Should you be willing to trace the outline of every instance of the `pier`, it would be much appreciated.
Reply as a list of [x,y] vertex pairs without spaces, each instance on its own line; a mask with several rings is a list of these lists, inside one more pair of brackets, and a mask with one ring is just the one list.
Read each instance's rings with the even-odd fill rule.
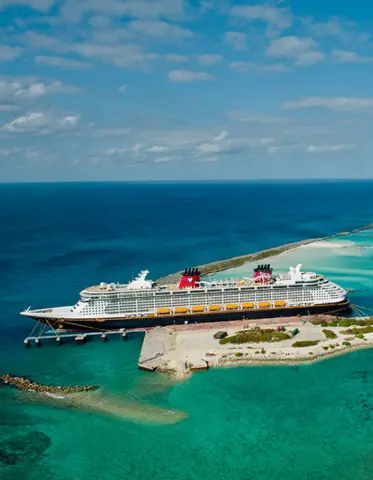
[[110,336],[121,336],[123,340],[127,340],[129,333],[142,333],[148,330],[144,328],[133,329],[127,330],[123,328],[118,330],[86,332],[65,332],[53,331],[53,333],[48,333],[35,336],[29,336],[24,339],[24,344],[27,349],[33,345],[39,347],[44,343],[54,342],[58,345],[62,345],[66,342],[73,341],[77,344],[83,344],[91,338],[100,338],[104,343],[108,340]]

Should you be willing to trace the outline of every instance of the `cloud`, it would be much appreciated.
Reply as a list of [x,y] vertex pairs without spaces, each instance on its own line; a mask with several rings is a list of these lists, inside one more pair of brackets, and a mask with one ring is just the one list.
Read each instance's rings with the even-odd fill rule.
[[31,112],[31,113],[19,116],[14,120],[2,126],[1,130],[13,133],[20,133],[24,132],[35,133],[50,133],[54,131],[69,129],[74,128],[77,124],[80,116],[72,115],[68,115],[60,117],[54,117],[53,115],[42,112]]
[[308,145],[307,148],[307,152],[312,153],[334,153],[342,151],[346,151],[355,149],[356,147],[352,145],[348,145],[339,144],[335,145]]
[[355,22],[345,21],[335,16],[330,18],[327,22],[321,23],[323,22],[318,23],[311,19],[305,19],[303,22],[310,32],[313,37],[335,37],[347,44],[355,42],[358,43],[363,43],[369,41],[370,35],[365,32],[359,32],[357,29],[358,26]]
[[369,63],[373,62],[373,57],[365,57],[361,56],[357,53],[352,51],[340,50],[337,49],[332,51],[331,55],[332,59],[339,63]]
[[93,58],[124,68],[134,67],[145,68],[149,67],[152,61],[159,57],[158,55],[144,52],[142,46],[135,44],[127,44],[107,45],[85,42],[87,43],[77,43],[72,47],[76,53],[89,58]]
[[225,42],[227,43],[235,49],[238,50],[246,50],[247,46],[246,44],[247,34],[239,32],[235,32],[231,31],[230,32],[226,32],[224,36]]
[[0,62],[11,61],[13,60],[21,54],[22,50],[22,48],[18,47],[14,47],[6,45],[0,45]]
[[43,11],[41,12],[46,12],[54,5],[55,1],[56,0],[2,0],[2,5],[0,5],[0,10],[1,12],[1,7],[5,7],[14,5],[21,6],[26,6],[33,9]]
[[183,55],[171,53],[169,54],[164,55],[164,59],[168,62],[173,63],[184,63],[188,61],[188,57],[187,55]]
[[93,0],[85,1],[67,0],[62,9],[62,15],[67,18],[72,20],[76,20],[86,13],[92,13],[118,17],[129,16],[142,19],[163,18],[181,18],[184,14],[184,0],[107,0],[104,2],[101,0]]
[[307,66],[324,60],[325,56],[323,53],[317,50],[318,44],[310,37],[302,38],[294,36],[285,36],[277,39],[273,39],[268,46],[266,54],[271,57],[280,57],[294,60],[295,63],[300,66]]
[[172,156],[167,156],[156,158],[154,162],[157,163],[163,163],[168,162],[181,160],[182,158],[182,157],[178,155],[174,155]]
[[237,122],[248,123],[270,124],[277,123],[283,123],[285,119],[280,117],[272,116],[270,115],[256,114],[234,110],[227,113],[229,119]]
[[288,109],[297,109],[320,108],[328,109],[338,111],[354,112],[355,111],[368,110],[373,108],[373,98],[369,97],[319,97],[307,97],[297,100],[283,103],[281,108]]
[[174,24],[159,20],[146,20],[148,21],[137,20],[128,23],[128,27],[134,32],[141,35],[146,36],[157,38],[191,38],[195,35],[192,31],[179,26]]
[[228,135],[228,131],[222,131],[219,135],[213,138],[213,141],[219,142],[225,139]]
[[35,56],[35,63],[59,68],[68,69],[75,69],[80,70],[88,69],[92,67],[92,65],[88,63],[76,60],[65,58],[49,56]]
[[9,111],[17,109],[23,102],[35,101],[42,97],[50,94],[67,93],[75,93],[79,91],[77,88],[72,86],[63,84],[62,82],[56,81],[50,83],[46,83],[25,78],[11,80],[0,80],[0,102],[3,106],[3,110]]
[[216,54],[204,54],[206,55],[201,55],[197,57],[197,62],[204,66],[210,66],[221,62],[223,59],[222,55]]
[[169,79],[173,82],[184,82],[205,81],[209,81],[213,79],[212,75],[206,72],[199,72],[187,70],[173,70],[168,75]]
[[164,146],[159,146],[155,145],[151,147],[150,147],[145,150],[147,152],[154,153],[158,153],[165,152],[169,150],[168,148]]
[[197,151],[200,153],[204,154],[215,153],[219,153],[223,151],[223,146],[217,143],[205,143],[197,146]]
[[123,93],[127,91],[128,85],[124,84],[122,85],[118,88],[118,92]]
[[237,5],[232,8],[230,12],[232,16],[252,22],[253,21],[258,21],[266,23],[271,30],[281,31],[291,26],[292,22],[291,16],[288,10],[268,5],[262,5],[258,4],[256,5]]

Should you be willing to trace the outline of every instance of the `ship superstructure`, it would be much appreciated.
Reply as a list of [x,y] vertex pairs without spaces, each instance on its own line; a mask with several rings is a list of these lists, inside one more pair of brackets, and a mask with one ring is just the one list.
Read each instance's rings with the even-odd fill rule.
[[75,305],[35,310],[28,309],[21,314],[43,322],[51,323],[62,328],[131,328],[193,322],[208,322],[244,318],[252,318],[313,313],[340,313],[349,309],[349,302],[344,289],[320,275],[312,272],[302,272],[300,263],[295,268],[290,267],[288,274],[274,276],[270,265],[260,265],[255,269],[252,277],[218,280],[211,278],[201,278],[198,268],[189,268],[184,271],[178,284],[160,285],[148,279],[148,271],[144,270],[133,280],[127,284],[111,283],[104,283],[84,289],[80,294],[80,299]]

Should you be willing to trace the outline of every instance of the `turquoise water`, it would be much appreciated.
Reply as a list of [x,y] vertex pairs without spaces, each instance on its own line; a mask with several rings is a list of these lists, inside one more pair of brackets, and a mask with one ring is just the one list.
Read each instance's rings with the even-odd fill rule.
[[[197,373],[184,382],[172,382],[165,377],[139,371],[136,364],[143,336],[131,336],[127,342],[111,338],[106,345],[96,340],[81,346],[69,345],[24,349],[22,343],[34,323],[17,315],[26,305],[41,306],[74,302],[80,289],[94,282],[125,280],[142,268],[151,270],[153,278],[195,264],[250,252],[313,236],[318,237],[370,223],[373,217],[373,184],[367,182],[333,183],[320,184],[154,185],[100,185],[0,186],[0,231],[0,301],[0,370],[31,377],[44,384],[98,384],[101,389],[69,405],[57,400],[31,396],[5,387],[0,389],[0,478],[25,480],[152,479],[218,479],[234,478],[239,480],[296,479],[370,479],[373,465],[373,350],[364,350],[310,365],[279,367],[242,367]],[[372,254],[371,231],[335,239],[336,246],[303,249],[300,260],[308,268],[320,270],[354,290],[354,302],[373,308],[371,289]],[[299,262],[297,251],[294,257],[277,258],[278,268]],[[291,201],[298,191],[300,202]],[[251,201],[261,195],[261,202]]]

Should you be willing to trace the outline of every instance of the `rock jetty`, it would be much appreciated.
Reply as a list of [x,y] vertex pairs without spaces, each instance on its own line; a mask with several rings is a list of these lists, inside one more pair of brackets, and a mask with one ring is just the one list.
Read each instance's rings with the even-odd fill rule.
[[4,384],[18,389],[24,391],[40,393],[45,394],[52,394],[63,395],[96,390],[100,387],[92,385],[82,386],[54,386],[39,384],[27,378],[23,377],[13,376],[6,374],[3,375],[0,375],[0,381]]

